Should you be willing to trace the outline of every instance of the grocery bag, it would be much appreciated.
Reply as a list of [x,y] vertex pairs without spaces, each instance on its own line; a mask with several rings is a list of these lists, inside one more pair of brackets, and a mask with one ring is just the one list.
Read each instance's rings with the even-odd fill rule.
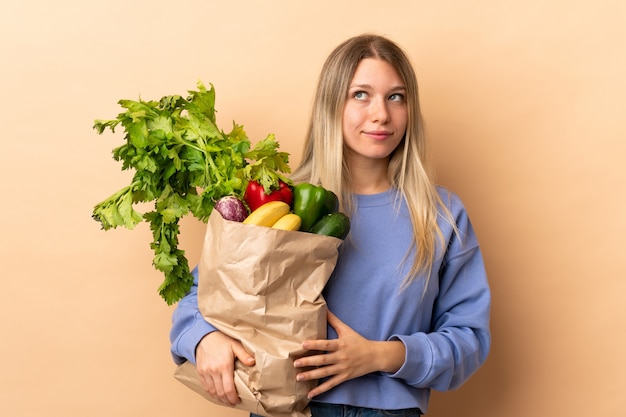
[[[310,417],[307,394],[318,381],[296,381],[297,369],[292,365],[295,359],[312,353],[302,350],[302,341],[313,339],[325,339],[327,327],[326,317],[327,311],[322,291],[335,267],[342,239],[296,231],[288,231],[224,220],[215,209],[209,217],[199,264],[198,299],[199,310],[208,322],[227,335],[241,341],[244,347],[255,356],[255,366],[248,366],[236,361],[235,382],[241,401],[235,408],[270,417]],[[212,402],[222,405],[202,389],[194,365],[186,362],[176,368],[175,378]]]

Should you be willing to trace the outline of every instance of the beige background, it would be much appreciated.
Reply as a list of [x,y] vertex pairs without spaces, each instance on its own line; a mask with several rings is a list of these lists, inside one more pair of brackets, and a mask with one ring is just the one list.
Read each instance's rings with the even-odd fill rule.
[[[390,36],[406,48],[418,71],[423,107],[441,182],[465,200],[483,245],[493,293],[493,350],[488,361],[469,383],[455,392],[433,394],[430,416],[502,417],[587,415],[620,417],[626,412],[625,381],[626,264],[624,255],[626,230],[624,98],[626,94],[626,3],[620,0],[580,1],[363,1],[131,1],[4,1],[0,7],[0,171],[3,181],[0,191],[1,336],[0,401],[3,416],[242,416],[246,414],[214,406],[173,379],[168,337],[172,310],[155,293],[162,277],[152,269],[148,227],[103,232],[90,216],[93,205],[128,183],[130,173],[122,173],[109,152],[121,143],[121,136],[98,136],[92,129],[93,119],[117,116],[119,98],[155,98],[195,88],[197,80],[216,85],[219,124],[227,130],[233,120],[244,124],[253,141],[273,132],[296,164],[317,74],[326,55],[343,39],[368,30]],[[197,261],[203,227],[192,220],[183,222],[183,244],[193,264]]]

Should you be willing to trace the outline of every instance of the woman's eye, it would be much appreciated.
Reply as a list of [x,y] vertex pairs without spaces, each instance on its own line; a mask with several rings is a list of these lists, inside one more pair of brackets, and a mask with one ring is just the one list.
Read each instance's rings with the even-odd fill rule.
[[357,91],[352,94],[352,97],[357,100],[365,100],[367,97],[367,93],[363,91]]
[[390,101],[395,101],[400,102],[404,100],[404,95],[399,93],[394,93],[396,94],[392,94],[389,98]]

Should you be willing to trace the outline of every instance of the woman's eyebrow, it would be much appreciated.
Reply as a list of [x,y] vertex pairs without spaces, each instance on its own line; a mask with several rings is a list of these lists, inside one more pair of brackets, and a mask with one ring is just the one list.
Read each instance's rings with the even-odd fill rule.
[[[350,89],[358,88],[367,89],[373,89],[373,87],[369,84],[354,84],[349,86]],[[397,91],[406,90],[406,87],[403,85],[399,85],[391,88],[387,91]]]
[[351,89],[357,88],[368,89],[372,89],[372,86],[368,84],[352,84],[348,87]]

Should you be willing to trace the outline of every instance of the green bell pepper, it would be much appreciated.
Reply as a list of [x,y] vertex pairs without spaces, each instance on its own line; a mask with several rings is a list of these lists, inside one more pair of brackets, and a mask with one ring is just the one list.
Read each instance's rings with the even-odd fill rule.
[[293,205],[292,203],[293,212],[301,218],[301,226],[299,230],[308,232],[314,224],[324,216],[338,210],[338,198],[332,191],[324,189],[323,187],[314,185],[309,183],[301,183],[293,186]]

